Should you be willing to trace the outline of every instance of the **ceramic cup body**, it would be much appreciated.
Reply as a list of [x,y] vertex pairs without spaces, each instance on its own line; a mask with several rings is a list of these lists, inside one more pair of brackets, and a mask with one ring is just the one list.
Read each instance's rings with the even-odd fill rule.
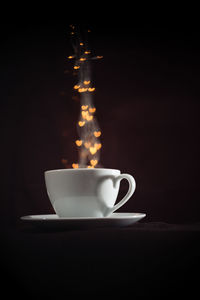
[[[59,217],[105,217],[110,215],[130,198],[135,189],[135,180],[130,174],[120,174],[120,170],[110,169],[90,169],[82,168],[80,169],[66,169],[46,171],[45,174],[45,181],[48,195],[52,205],[56,213]],[[129,189],[125,197],[115,205],[115,203],[119,190],[120,181],[125,178],[129,181]]]

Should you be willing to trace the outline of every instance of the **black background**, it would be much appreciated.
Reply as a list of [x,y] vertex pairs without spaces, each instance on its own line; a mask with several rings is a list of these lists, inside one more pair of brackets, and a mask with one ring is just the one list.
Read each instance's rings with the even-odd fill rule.
[[[157,19],[149,12],[149,19],[126,6],[125,11],[131,10],[129,16],[124,11],[116,14],[112,5],[112,18],[104,18],[105,7],[101,10],[99,22],[84,22],[74,21],[83,27],[91,29],[90,44],[95,53],[105,58],[93,64],[93,77],[96,88],[94,102],[97,109],[97,118],[102,131],[101,165],[106,168],[116,168],[135,177],[137,184],[136,194],[119,210],[129,212],[143,212],[148,215],[137,227],[121,229],[55,232],[44,232],[21,227],[20,216],[32,214],[52,213],[53,211],[46,193],[43,174],[45,170],[64,168],[61,159],[67,159],[69,165],[77,160],[78,154],[74,142],[77,137],[76,125],[80,108],[79,102],[73,99],[73,85],[77,82],[71,73],[72,66],[65,58],[73,52],[69,40],[68,25],[74,22],[67,19],[73,10],[65,11],[67,17],[58,21],[53,18],[48,21],[39,21],[36,14],[33,20],[7,17],[7,22],[1,24],[1,206],[1,228],[5,229],[3,239],[2,270],[4,281],[14,288],[16,282],[16,295],[26,294],[36,296],[40,288],[51,295],[54,285],[56,295],[61,283],[69,290],[70,280],[73,291],[81,293],[80,283],[87,282],[89,291],[96,283],[96,290],[103,292],[102,286],[106,286],[112,292],[128,290],[148,295],[151,289],[158,291],[161,286],[160,294],[163,298],[167,291],[170,295],[169,284],[173,285],[175,291],[188,287],[189,295],[198,285],[198,277],[194,271],[198,271],[199,251],[199,232],[195,226],[183,227],[167,225],[166,223],[189,224],[199,223],[199,69],[200,65],[199,50],[199,23],[193,12],[188,11],[183,14],[180,10],[174,15],[168,14],[163,19],[165,8],[156,12],[160,17]],[[127,190],[127,183],[123,181],[119,199]],[[93,16],[98,13],[94,9]]]
[[[147,212],[147,221],[164,221],[174,223],[199,222],[199,68],[200,64],[199,53],[199,33],[197,20],[165,19],[156,22],[138,18],[134,20],[98,23],[80,23],[81,28],[91,28],[90,45],[95,54],[105,56],[102,60],[93,63],[93,80],[96,87],[94,102],[97,109],[97,118],[102,131],[101,165],[106,168],[116,168],[133,175],[137,183],[137,189],[134,196],[120,211]],[[80,107],[79,102],[73,99],[73,86],[76,82],[76,78],[72,76],[72,65],[66,58],[72,51],[69,35],[69,22],[59,21],[39,24],[35,22],[23,22],[19,22],[2,24],[1,69],[1,127],[3,131],[1,135],[2,192],[2,217],[9,223],[16,223],[21,215],[53,212],[46,194],[43,175],[44,170],[64,168],[61,159],[66,159],[69,166],[79,158],[74,142],[77,137],[76,125]],[[122,182],[121,198],[127,188],[127,184]]]

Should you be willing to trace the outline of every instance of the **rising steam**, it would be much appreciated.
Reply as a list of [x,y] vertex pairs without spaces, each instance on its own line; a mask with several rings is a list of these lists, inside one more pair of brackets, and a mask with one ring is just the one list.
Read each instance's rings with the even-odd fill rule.
[[101,132],[97,120],[95,116],[96,112],[96,109],[93,103],[93,95],[95,91],[95,88],[92,81],[91,70],[91,64],[92,60],[101,59],[103,56],[93,56],[87,42],[87,35],[91,30],[84,31],[84,40],[81,34],[80,29],[76,26],[70,25],[71,32],[72,46],[74,51],[73,55],[68,56],[68,59],[74,60],[73,68],[76,73],[77,77],[77,81],[73,88],[80,96],[80,114],[79,119],[77,123],[77,130],[79,137],[75,142],[77,147],[79,148],[79,163],[73,163],[72,166],[74,168],[91,168],[98,167],[99,163],[100,155],[100,150],[102,147],[100,140]]

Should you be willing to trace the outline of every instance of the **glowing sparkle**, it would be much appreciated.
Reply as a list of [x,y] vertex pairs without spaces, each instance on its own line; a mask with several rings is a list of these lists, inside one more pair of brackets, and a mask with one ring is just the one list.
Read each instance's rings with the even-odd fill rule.
[[96,110],[96,108],[89,108],[89,112],[92,113],[94,113]]
[[83,119],[87,119],[88,115],[88,111],[82,111],[81,114]]
[[90,84],[90,80],[87,81],[86,79],[83,83],[85,84],[83,85],[87,85]]
[[84,145],[86,149],[90,149],[88,148],[92,145],[91,144],[90,142],[85,142]]
[[92,166],[96,166],[98,162],[98,160],[90,160],[90,162]]
[[88,106],[89,105],[82,105],[81,108],[83,110],[87,110]]
[[[73,71],[73,75],[77,76],[77,82],[72,88],[77,91],[76,96],[73,96],[73,100],[76,97],[76,101],[80,101],[80,115],[77,123],[79,138],[74,140],[74,142],[78,148],[79,152],[79,159],[80,161],[76,163],[72,163],[72,168],[76,169],[84,167],[90,169],[98,167],[99,161],[99,151],[102,147],[99,137],[101,136],[101,132],[96,121],[95,116],[96,109],[93,104],[93,96],[92,92],[94,92],[96,88],[93,85],[91,78],[91,72],[90,67],[91,61],[96,60],[103,58],[103,56],[95,56],[91,55],[92,51],[90,51],[90,48],[87,43],[80,34],[81,30],[73,25],[70,25],[70,29],[69,33],[72,35],[74,53],[73,53],[66,58],[70,59],[74,59]],[[66,167],[69,166],[63,159],[63,163]],[[91,31],[86,28],[86,33]]]
[[73,163],[72,166],[72,168],[76,169],[79,168],[79,165],[75,163]]
[[86,88],[79,88],[78,91],[80,93],[86,92],[88,89]]
[[100,137],[101,135],[101,131],[94,131],[94,136],[96,137]]
[[85,121],[79,121],[78,124],[81,128],[82,127],[85,125]]
[[98,150],[94,147],[90,147],[89,149],[91,154],[94,155],[97,151]]
[[95,143],[94,146],[97,150],[100,150],[102,148],[102,144],[100,143]]
[[88,91],[91,92],[95,91],[95,87],[91,88],[88,88]]
[[82,144],[82,140],[76,140],[75,142],[78,147],[80,147]]
[[75,84],[74,89],[79,89],[80,87],[80,85],[76,85]]
[[86,118],[87,121],[92,121],[93,119],[93,115],[87,115]]

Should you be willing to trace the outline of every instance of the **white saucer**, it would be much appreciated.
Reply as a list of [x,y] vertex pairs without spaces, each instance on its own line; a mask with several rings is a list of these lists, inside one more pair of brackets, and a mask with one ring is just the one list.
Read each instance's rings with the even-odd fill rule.
[[61,218],[56,215],[57,214],[39,215],[33,215],[25,216],[21,217],[21,220],[27,223],[30,223],[37,226],[42,226],[50,228],[79,228],[114,227],[119,227],[128,226],[133,224],[146,216],[146,214],[142,213],[114,213],[109,217],[101,218],[89,217],[67,218]]

